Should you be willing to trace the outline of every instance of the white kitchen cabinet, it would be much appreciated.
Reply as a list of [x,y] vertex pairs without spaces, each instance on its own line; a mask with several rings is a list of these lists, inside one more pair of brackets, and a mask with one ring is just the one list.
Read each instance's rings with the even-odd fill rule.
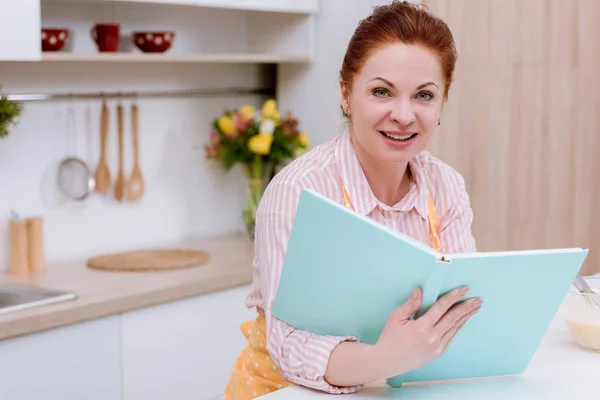
[[[279,63],[306,63],[312,60],[314,35],[313,28],[313,17],[319,10],[319,0],[87,0],[83,3],[79,0],[0,0],[0,61],[89,62],[174,62]],[[149,57],[141,57],[138,50],[116,54],[98,54],[89,38],[89,28],[98,20],[109,22],[116,18],[122,24],[123,30],[128,32],[141,26],[166,26],[177,31],[177,40],[167,54],[154,54]],[[57,26],[70,28],[69,46],[62,51],[43,54],[41,50],[41,26],[53,27]],[[219,26],[229,26],[219,36],[219,43],[216,47],[213,37]],[[216,27],[209,22],[217,19],[223,21]],[[90,17],[89,10],[93,5],[95,15]],[[248,14],[244,11],[255,11]]]
[[40,4],[40,0],[0,0],[0,61],[35,61],[41,59],[41,25]]
[[[315,39],[314,22],[319,9],[319,0],[85,0],[42,0],[42,26],[47,27],[64,27],[70,29],[68,44],[60,51],[42,53],[41,62],[50,63],[112,63],[116,64],[131,63],[194,63],[290,64],[306,64],[312,61]],[[120,23],[123,38],[128,37],[133,31],[148,30],[171,30],[175,32],[175,38],[171,47],[164,53],[145,54],[126,39],[117,53],[99,53],[89,33],[91,27],[99,21]]]
[[242,322],[255,317],[255,311],[247,309],[244,305],[245,298],[251,287],[246,285],[125,313],[121,317],[123,376],[123,400],[151,400],[155,399],[204,400],[219,398],[228,380],[234,361],[239,353],[247,343],[239,327]]
[[112,316],[41,332],[0,341],[0,400],[58,399],[63,400],[121,400],[121,374],[119,350],[119,316]]

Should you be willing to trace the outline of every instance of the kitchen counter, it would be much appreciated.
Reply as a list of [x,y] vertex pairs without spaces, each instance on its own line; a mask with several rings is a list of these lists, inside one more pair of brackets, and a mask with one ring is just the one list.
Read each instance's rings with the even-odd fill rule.
[[7,338],[84,321],[183,298],[251,283],[253,248],[252,242],[245,236],[240,234],[196,239],[165,247],[182,247],[207,251],[210,258],[208,262],[196,267],[167,271],[132,272],[95,270],[87,267],[84,260],[50,265],[41,273],[16,276],[0,272],[0,283],[27,284],[75,292],[78,299],[0,315],[0,340]]
[[[395,389],[388,386],[383,382],[368,385],[358,392],[343,397],[345,399],[375,400],[385,398],[394,398],[427,400],[432,399],[474,399],[485,398],[489,400],[501,399],[552,400],[600,398],[600,354],[581,349],[575,344],[559,312],[525,373],[521,376],[483,379],[467,381],[445,382],[429,384],[407,384],[401,388]],[[293,386],[262,397],[266,400],[320,400],[331,399],[330,395],[298,386]]]

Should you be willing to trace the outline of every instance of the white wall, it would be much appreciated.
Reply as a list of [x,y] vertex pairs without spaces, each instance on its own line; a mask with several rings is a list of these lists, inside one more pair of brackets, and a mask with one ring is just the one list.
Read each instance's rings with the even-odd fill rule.
[[[203,145],[207,141],[210,121],[226,107],[236,107],[244,103],[259,105],[263,99],[254,96],[247,98],[220,98],[139,101],[142,168],[148,191],[139,204],[117,203],[109,197],[94,195],[83,203],[61,203],[55,183],[56,166],[66,154],[66,103],[29,103],[17,129],[0,142],[0,270],[7,269],[8,255],[7,223],[11,208],[23,216],[39,214],[45,217],[45,245],[48,262],[54,262],[124,249],[167,244],[188,236],[220,234],[242,229],[240,218],[245,192],[245,178],[239,169],[225,175],[219,168],[212,168],[204,162]],[[262,87],[264,77],[259,67],[246,65],[149,65],[31,64],[0,64],[0,85],[8,93],[57,91],[178,89],[212,87]],[[374,5],[389,3],[381,0],[326,0],[320,2],[321,10],[316,19],[315,63],[308,66],[287,65],[280,67],[278,74],[278,99],[282,110],[291,110],[299,117],[302,129],[311,134],[313,146],[337,135],[342,122],[339,106],[338,73],[348,40],[359,21],[370,13]],[[99,101],[75,103],[81,143],[86,134],[91,137],[91,149],[81,148],[81,152],[95,168],[99,153]],[[110,159],[111,172],[114,177],[117,156],[114,102],[111,102]],[[126,172],[130,172],[132,157],[129,130],[126,130]],[[58,25],[66,14],[54,10],[45,14]],[[218,38],[227,33],[224,29],[201,46],[217,46]],[[203,10],[203,20],[226,17],[218,10],[207,16]],[[91,129],[84,126],[87,106],[91,111]],[[227,47],[235,48],[235,41],[224,39]],[[127,11],[122,18],[135,19]],[[166,17],[176,27],[175,18]],[[129,127],[126,113],[125,127]]]
[[[45,248],[47,261],[51,263],[69,259],[89,257],[101,253],[168,244],[190,236],[219,234],[242,230],[241,215],[245,198],[245,178],[240,167],[226,174],[218,166],[212,167],[205,161],[203,146],[208,141],[211,120],[227,108],[235,108],[245,103],[260,106],[264,98],[258,96],[187,99],[147,99],[139,101],[141,153],[141,163],[146,185],[146,193],[139,203],[117,203],[112,196],[94,195],[83,202],[70,202],[60,195],[56,182],[56,167],[67,154],[67,118],[68,104],[64,102],[26,103],[26,110],[18,125],[5,140],[0,141],[0,270],[7,270],[9,260],[7,225],[11,209],[22,216],[43,215],[45,222]],[[263,88],[269,78],[264,68],[255,65],[183,64],[0,63],[0,84],[4,93],[25,93],[101,91],[140,91],[215,88]],[[42,27],[68,27],[72,33],[66,49],[82,53],[96,53],[89,31],[94,22],[119,22],[122,26],[123,45],[127,43],[130,32],[137,29],[172,29],[176,31],[175,42],[169,53],[196,52],[226,52],[245,51],[247,44],[245,12],[216,9],[158,5],[138,7],[134,4],[110,3],[83,3],[78,5],[44,2],[42,9]],[[99,123],[100,101],[74,101],[81,156],[95,169],[99,156]],[[117,170],[117,142],[115,101],[110,101],[109,162],[113,183]],[[125,119],[125,174],[129,176],[133,158],[127,99]],[[133,51],[126,44],[120,51]]]
[[[207,141],[211,120],[225,108],[247,103],[259,106],[262,100],[257,95],[245,98],[227,97],[192,99],[150,99],[138,101],[140,120],[141,161],[147,192],[139,203],[118,203],[110,196],[94,195],[83,202],[67,202],[60,196],[55,181],[56,168],[61,159],[67,155],[67,102],[28,103],[18,126],[0,144],[0,269],[6,269],[8,261],[7,223],[11,208],[24,217],[37,214],[45,216],[45,251],[49,262],[88,256],[109,251],[168,243],[189,236],[224,233],[241,229],[240,214],[243,207],[245,182],[240,168],[225,175],[220,168],[214,168],[205,163],[203,146]],[[212,87],[261,87],[259,68],[254,66],[192,65],[145,65],[111,66],[41,65],[25,64],[0,64],[0,83],[6,93],[102,90],[150,90],[164,88],[178,89]],[[79,101],[74,103],[81,156],[95,169],[99,155],[99,101]],[[116,101],[110,101],[109,164],[114,180],[117,164]],[[129,103],[127,99],[125,119],[125,169],[127,177],[132,166],[131,133],[129,127]],[[88,106],[91,117],[88,125],[85,118]],[[90,149],[85,147],[85,138],[89,138]]]
[[[322,0],[320,4],[320,11],[316,18],[316,24],[315,63],[308,66],[300,65],[287,65],[280,67],[278,81],[278,97],[283,108],[294,110],[302,123],[302,127],[312,135],[312,145],[319,144],[336,136],[343,127],[340,105],[339,72],[348,42],[360,20],[366,17],[371,13],[374,6],[388,4],[390,0]],[[413,3],[421,4],[422,0],[414,0]]]

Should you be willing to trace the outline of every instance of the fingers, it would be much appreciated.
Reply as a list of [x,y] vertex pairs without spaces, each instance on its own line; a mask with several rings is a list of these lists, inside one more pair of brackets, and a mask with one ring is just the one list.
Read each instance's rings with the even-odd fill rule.
[[441,337],[442,336],[468,314],[475,309],[481,306],[481,299],[473,299],[457,304],[453,305],[442,317],[435,326],[435,330],[437,334]]
[[420,289],[416,288],[413,292],[408,300],[399,307],[392,312],[392,318],[396,320],[404,320],[408,319],[417,312],[421,305],[422,299],[422,293]]
[[469,319],[478,312],[481,306],[477,307],[461,317],[450,329],[445,332],[441,338],[440,343],[444,351],[449,345],[458,332],[462,329]]
[[436,325],[438,322],[454,304],[466,295],[468,291],[468,287],[464,286],[455,289],[449,292],[437,300],[431,308],[423,315],[419,319],[420,322],[432,327]]

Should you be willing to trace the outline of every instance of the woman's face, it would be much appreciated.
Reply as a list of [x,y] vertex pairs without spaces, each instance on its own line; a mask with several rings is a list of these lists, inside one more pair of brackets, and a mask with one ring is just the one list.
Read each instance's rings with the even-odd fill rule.
[[407,162],[426,147],[437,124],[443,107],[444,89],[444,80],[439,60],[434,53],[421,46],[398,43],[387,45],[378,49],[369,57],[361,71],[355,75],[350,93],[341,82],[342,105],[350,117],[350,130],[355,144],[372,157],[387,162]]

